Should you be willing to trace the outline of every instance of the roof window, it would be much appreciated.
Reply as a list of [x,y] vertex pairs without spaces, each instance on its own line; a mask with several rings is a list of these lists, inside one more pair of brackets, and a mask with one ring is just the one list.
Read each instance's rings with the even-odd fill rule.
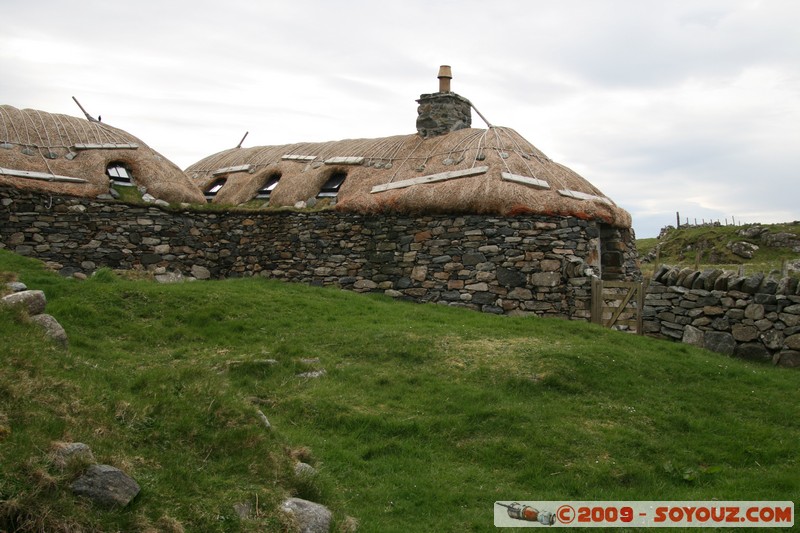
[[112,162],[107,166],[106,173],[115,184],[127,186],[134,186],[132,173],[128,166],[121,162]]
[[205,192],[205,196],[208,202],[211,202],[216,195],[220,191],[227,181],[227,178],[218,178],[207,188]]
[[338,194],[339,190],[347,175],[345,171],[334,171],[322,187],[316,198],[335,198]]
[[272,191],[274,190],[278,183],[281,177],[281,174],[272,174],[257,192],[256,198],[261,199],[269,199]]

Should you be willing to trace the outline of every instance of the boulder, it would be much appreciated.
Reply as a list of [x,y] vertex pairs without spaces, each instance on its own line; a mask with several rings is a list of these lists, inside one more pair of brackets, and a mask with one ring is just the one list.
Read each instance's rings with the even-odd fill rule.
[[525,273],[517,271],[517,270],[498,267],[496,274],[498,282],[502,285],[509,289],[526,285],[527,277]]
[[297,462],[294,469],[296,477],[303,479],[307,479],[315,477],[317,475],[317,471],[314,467],[307,463],[303,462]]
[[191,269],[191,273],[196,279],[201,280],[210,279],[211,275],[210,271],[206,268],[200,265],[193,265]]
[[732,253],[740,257],[747,259],[752,259],[754,252],[760,248],[758,246],[744,241],[738,241],[740,242],[729,243],[728,246]]
[[687,325],[684,330],[682,341],[684,343],[689,344],[700,347],[704,347],[704,332],[698,328],[690,325]]
[[298,527],[300,533],[328,533],[330,529],[332,517],[331,511],[325,506],[306,500],[298,498],[289,498],[283,502],[281,507],[283,511],[292,516]]
[[4,296],[0,301],[5,305],[13,306],[14,305],[20,305],[24,306],[30,316],[34,316],[44,312],[46,305],[46,298],[44,292],[40,290],[26,290],[14,293]]
[[70,485],[71,490],[78,495],[87,497],[98,505],[105,507],[125,507],[139,494],[140,488],[136,481],[120,470],[110,465],[95,465],[90,466],[84,474]]
[[62,346],[66,347],[68,343],[68,338],[66,332],[59,322],[51,315],[42,313],[31,317],[31,321],[37,324],[43,328],[47,336],[55,341]]
[[734,355],[737,357],[749,360],[763,362],[768,362],[772,360],[772,357],[768,350],[760,343],[745,343],[737,345],[734,351]]
[[706,331],[704,337],[704,347],[709,350],[727,355],[732,355],[736,346],[736,341],[730,333],[718,331]]
[[783,346],[785,335],[780,331],[772,329],[768,331],[761,335],[761,339],[764,344],[768,349],[773,350],[779,350]]
[[779,353],[774,356],[773,361],[776,365],[784,367],[796,368],[800,368],[800,351],[790,350],[786,350]]
[[735,340],[741,342],[747,342],[755,340],[759,337],[759,330],[755,326],[739,324],[737,324],[732,327],[732,334]]
[[6,283],[6,287],[13,293],[20,292],[27,290],[27,286],[24,283],[15,281],[14,282],[10,282]]
[[54,465],[61,470],[65,469],[71,464],[77,463],[92,464],[96,462],[93,454],[89,446],[83,443],[77,442],[58,442],[53,445],[51,456]]

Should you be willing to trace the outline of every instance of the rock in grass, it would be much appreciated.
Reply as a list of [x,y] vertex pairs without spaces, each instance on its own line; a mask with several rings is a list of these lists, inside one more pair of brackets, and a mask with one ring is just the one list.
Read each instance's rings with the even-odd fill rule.
[[291,515],[297,523],[299,531],[303,533],[328,533],[330,529],[332,514],[328,508],[320,504],[298,498],[289,498],[283,502],[281,507],[283,511]]
[[21,292],[27,290],[27,286],[24,283],[15,281],[16,282],[10,282],[6,283],[6,287],[10,290],[15,293],[17,292]]
[[263,425],[264,425],[267,430],[271,429],[271,425],[268,419],[264,413],[260,410],[259,411],[258,409],[257,414]]
[[314,379],[319,378],[326,375],[326,369],[322,369],[318,370],[300,373],[299,372],[298,377],[308,379]]
[[112,466],[95,464],[90,466],[85,474],[72,483],[70,487],[75,494],[89,498],[95,503],[104,507],[125,507],[139,494],[140,488],[136,481],[120,470]]
[[95,458],[89,446],[84,443],[76,442],[59,442],[54,444],[51,456],[55,466],[60,469],[65,469],[71,464],[77,462],[85,464],[95,464]]
[[43,291],[39,290],[27,290],[14,293],[5,296],[0,300],[3,304],[12,306],[15,305],[23,305],[30,316],[34,316],[44,312],[46,305],[46,298]]
[[309,464],[304,462],[298,462],[295,466],[295,475],[299,478],[306,478],[304,479],[312,478],[316,476],[317,472],[315,468]]
[[37,324],[43,328],[47,336],[55,341],[65,348],[68,344],[68,338],[66,332],[59,322],[52,316],[48,314],[40,314],[35,316],[31,317],[31,321]]

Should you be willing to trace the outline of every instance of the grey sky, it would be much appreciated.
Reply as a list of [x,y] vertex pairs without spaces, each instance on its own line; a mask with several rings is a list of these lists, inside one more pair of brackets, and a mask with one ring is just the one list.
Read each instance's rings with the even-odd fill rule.
[[[70,97],[75,95],[90,112],[142,139],[183,168],[206,156],[236,145],[247,130],[246,146],[395,135],[414,132],[418,95],[436,90],[438,65],[453,66],[453,90],[470,99],[493,124],[512,127],[553,159],[576,170],[632,214],[638,237],[655,236],[662,225],[674,224],[676,210],[685,218],[777,222],[800,219],[800,2],[793,0],[598,0],[594,1],[484,0],[408,0],[404,2],[299,0],[247,1],[163,0],[117,1],[3,0],[3,30],[0,34],[0,103],[81,116]],[[476,115],[472,125],[485,127]]]

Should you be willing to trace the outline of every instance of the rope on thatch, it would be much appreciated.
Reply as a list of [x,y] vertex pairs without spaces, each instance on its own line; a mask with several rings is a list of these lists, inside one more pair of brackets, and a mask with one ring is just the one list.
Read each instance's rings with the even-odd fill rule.
[[416,151],[422,144],[424,139],[420,136],[415,147],[409,152],[404,160],[398,167],[389,180],[390,183],[393,182],[397,175],[400,170],[405,166]]

